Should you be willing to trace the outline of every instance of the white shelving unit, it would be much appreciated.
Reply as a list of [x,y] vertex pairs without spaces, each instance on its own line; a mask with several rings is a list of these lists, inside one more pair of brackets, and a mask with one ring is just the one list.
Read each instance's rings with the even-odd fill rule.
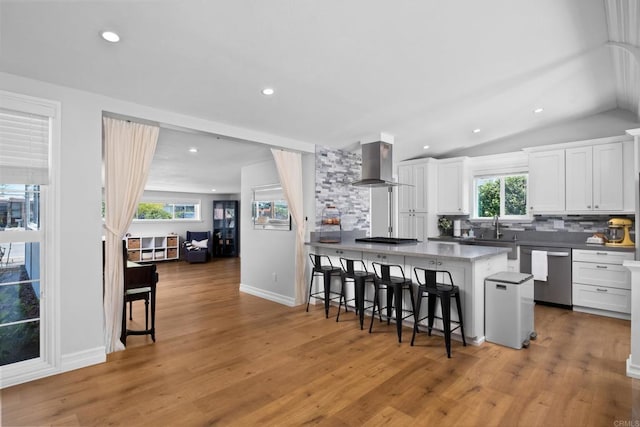
[[126,238],[127,246],[128,260],[134,262],[145,262],[171,260],[179,259],[179,239],[177,235],[168,235],[166,236],[134,236]]

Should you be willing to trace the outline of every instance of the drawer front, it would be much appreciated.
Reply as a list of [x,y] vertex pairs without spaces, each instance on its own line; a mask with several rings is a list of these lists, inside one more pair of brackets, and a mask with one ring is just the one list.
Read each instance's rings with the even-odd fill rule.
[[573,283],[573,305],[606,310],[630,314],[631,310],[631,291],[628,290],[587,285]]
[[581,250],[575,249],[572,251],[573,255],[573,261],[591,262],[605,264],[617,264],[622,265],[624,260],[633,260],[635,256],[633,252],[623,252],[600,250]]
[[619,265],[607,264],[600,264],[584,262],[574,262],[572,272],[572,281],[576,283],[610,287],[622,289],[630,289],[630,271],[625,267]]
[[358,260],[362,259],[362,252],[345,250],[337,248],[336,249],[322,248],[318,248],[315,253],[329,256],[330,259],[333,266],[339,267],[341,266],[339,258],[358,259]]

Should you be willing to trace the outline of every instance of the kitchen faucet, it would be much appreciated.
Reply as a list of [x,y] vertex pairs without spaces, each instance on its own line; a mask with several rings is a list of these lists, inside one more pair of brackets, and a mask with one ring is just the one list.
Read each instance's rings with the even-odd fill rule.
[[496,214],[494,217],[494,226],[495,230],[494,237],[499,240],[502,235],[501,231],[500,233],[499,222],[499,216]]

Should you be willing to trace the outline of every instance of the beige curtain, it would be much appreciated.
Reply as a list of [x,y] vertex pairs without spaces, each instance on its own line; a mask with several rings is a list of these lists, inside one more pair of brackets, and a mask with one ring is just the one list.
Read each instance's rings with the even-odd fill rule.
[[295,287],[295,298],[296,304],[301,304],[306,301],[305,270],[305,250],[304,246],[305,228],[303,206],[303,198],[302,175],[301,154],[277,149],[272,149],[280,180],[286,200],[296,228],[296,239],[295,276],[296,280]]
[[159,131],[157,127],[103,117],[105,184],[105,227],[106,231],[105,252],[105,283],[104,296],[105,340],[107,353],[123,350],[124,346],[120,340],[122,326],[124,261],[122,251],[122,240],[132,220],[139,200],[142,195],[156,146]]

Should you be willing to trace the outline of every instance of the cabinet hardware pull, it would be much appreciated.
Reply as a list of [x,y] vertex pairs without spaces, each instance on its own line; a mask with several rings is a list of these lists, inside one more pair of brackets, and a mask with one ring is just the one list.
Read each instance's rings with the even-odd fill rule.
[[605,289],[597,288],[595,289],[599,292],[606,292],[609,290]]
[[596,268],[603,269],[607,269],[607,266],[597,265]]
[[587,208],[590,209],[591,207],[591,205],[587,205]]
[[606,252],[596,252],[597,255],[608,255],[608,253]]
[[597,209],[599,208],[599,205],[597,205],[593,206]]

